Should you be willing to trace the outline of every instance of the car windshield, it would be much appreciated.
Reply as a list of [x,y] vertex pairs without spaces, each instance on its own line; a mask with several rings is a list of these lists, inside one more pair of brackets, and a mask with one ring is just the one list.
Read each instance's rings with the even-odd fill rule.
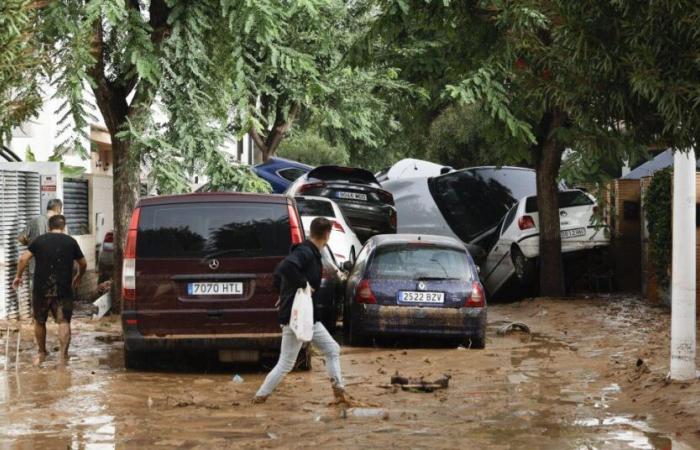
[[472,273],[470,269],[466,252],[458,249],[428,244],[399,244],[380,248],[376,252],[372,260],[369,272],[370,278],[375,279],[387,278],[392,279],[455,279],[471,281]]
[[286,255],[291,245],[290,229],[287,204],[246,203],[233,203],[217,202],[211,203],[170,204],[142,207],[137,240],[137,256],[145,258],[200,258],[214,255],[236,257],[261,256],[279,256]]
[[312,199],[308,199],[301,197],[296,197],[297,206],[300,216],[312,216],[316,217],[320,216],[327,217],[335,217],[335,215],[332,204],[328,201]]
[[501,169],[485,168],[464,170],[433,178],[430,182],[430,190],[437,205],[450,227],[457,236],[465,242],[470,242],[491,228],[496,226],[517,199],[536,193],[535,171],[519,169]]
[[[559,192],[558,195],[559,209],[563,208],[581,206],[587,206],[595,204],[586,194],[581,191],[566,191],[564,192]],[[538,212],[537,197],[528,197],[526,201],[526,213],[534,213]]]

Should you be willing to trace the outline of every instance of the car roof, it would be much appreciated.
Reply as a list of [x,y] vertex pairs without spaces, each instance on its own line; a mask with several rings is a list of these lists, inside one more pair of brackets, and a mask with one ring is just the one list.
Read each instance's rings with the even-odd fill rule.
[[196,192],[186,194],[159,196],[143,198],[139,201],[137,206],[146,206],[179,203],[195,203],[218,202],[250,202],[273,203],[287,203],[288,197],[281,194],[267,194],[247,193],[225,192]]
[[254,167],[260,168],[268,166],[284,165],[297,168],[305,169],[309,171],[313,169],[313,167],[303,163],[296,161],[284,158],[278,157],[270,157],[267,161],[255,165]]
[[[557,194],[571,192],[579,192],[587,195],[589,194],[581,189],[562,189],[564,190],[559,190],[558,189]],[[536,195],[530,195],[532,196],[527,196],[520,199],[519,202],[521,202],[530,198],[535,198],[538,196]]]
[[443,236],[424,234],[383,234],[370,237],[370,242],[374,243],[378,248],[386,245],[403,244],[411,244],[420,243],[445,246],[461,250],[467,251],[464,243],[454,238],[447,236]]

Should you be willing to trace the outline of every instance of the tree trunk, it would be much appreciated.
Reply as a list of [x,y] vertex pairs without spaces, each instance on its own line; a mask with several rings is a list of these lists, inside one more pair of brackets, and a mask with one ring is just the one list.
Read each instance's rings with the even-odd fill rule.
[[139,175],[139,158],[133,157],[130,153],[130,141],[121,140],[112,133],[113,169],[113,178],[114,250],[113,254],[114,260],[112,293],[113,303],[113,309],[119,308],[120,312],[123,306],[121,297],[122,287],[122,271],[123,253],[131,215],[139,197],[140,184]]
[[539,221],[539,272],[540,296],[556,297],[564,294],[564,274],[561,250],[560,223],[557,190],[557,179],[563,151],[562,146],[556,140],[553,131],[562,125],[564,116],[559,110],[544,115],[542,133],[534,154],[534,161],[536,172],[538,213]]

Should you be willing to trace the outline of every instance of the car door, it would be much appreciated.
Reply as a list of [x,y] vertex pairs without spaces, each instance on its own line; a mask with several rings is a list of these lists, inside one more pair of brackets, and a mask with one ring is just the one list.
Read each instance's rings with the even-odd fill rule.
[[513,243],[513,239],[509,231],[514,222],[517,212],[519,204],[515,204],[506,215],[500,229],[500,234],[499,238],[487,256],[486,261],[483,266],[481,277],[488,291],[492,295],[499,290],[513,273],[514,269],[511,256],[511,248]]

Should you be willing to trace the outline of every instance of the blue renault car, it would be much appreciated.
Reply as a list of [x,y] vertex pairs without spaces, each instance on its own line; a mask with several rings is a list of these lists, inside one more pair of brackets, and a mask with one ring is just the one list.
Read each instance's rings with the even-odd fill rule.
[[399,234],[374,236],[366,242],[349,274],[346,288],[343,319],[345,342],[351,345],[362,345],[374,337],[391,336],[419,336],[450,339],[471,348],[484,348],[487,311],[485,292],[479,280],[477,268],[464,244],[455,238],[429,235]]
[[267,181],[271,184],[274,193],[284,193],[289,186],[297,179],[312,170],[313,167],[294,161],[277,157],[271,157],[268,161],[258,164],[253,167],[253,171],[260,177]]

